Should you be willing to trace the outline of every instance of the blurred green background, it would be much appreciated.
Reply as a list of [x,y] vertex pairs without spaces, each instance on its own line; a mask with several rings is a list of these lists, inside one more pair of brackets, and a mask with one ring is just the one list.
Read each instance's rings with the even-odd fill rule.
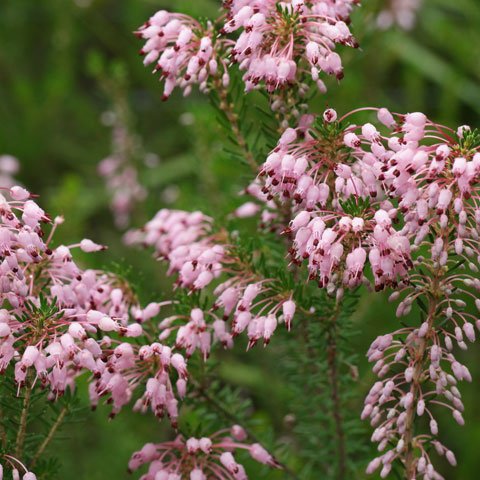
[[[137,52],[141,45],[131,32],[159,8],[168,8],[201,17],[216,16],[219,0],[179,0],[175,2],[144,0],[0,0],[0,153],[16,156],[22,167],[16,178],[41,197],[40,203],[52,215],[66,216],[56,241],[68,243],[87,236],[110,246],[108,252],[82,259],[90,267],[132,268],[130,273],[144,301],[168,295],[168,282],[161,267],[151,260],[149,253],[127,249],[122,243],[122,233],[115,227],[109,207],[109,195],[96,169],[99,161],[110,154],[112,147],[112,119],[124,119],[134,146],[131,161],[137,164],[141,182],[148,190],[147,200],[132,216],[132,226],[139,226],[165,204],[186,209],[201,209],[221,217],[243,201],[235,196],[249,177],[249,171],[228,157],[209,100],[197,94],[185,100],[178,92],[166,103],[161,103],[161,84],[143,66]],[[422,110],[434,119],[453,127],[463,124],[478,125],[480,110],[480,5],[479,0],[424,0],[414,29],[407,32],[394,28],[382,32],[375,27],[376,14],[384,2],[366,0],[353,19],[354,32],[362,45],[360,50],[342,49],[346,76],[340,85],[330,80],[328,94],[315,100],[312,110],[320,113],[328,104],[342,113],[364,105],[383,106],[399,112]],[[61,479],[91,480],[128,478],[125,467],[132,451],[166,433],[150,418],[125,412],[112,422],[108,421],[106,408],[94,414],[84,411],[78,424],[64,429],[62,441],[56,443],[54,449],[61,462]],[[224,359],[222,369],[231,381],[254,395],[255,414],[269,429],[282,430],[289,407],[281,400],[288,396],[288,384],[275,368],[274,357],[262,353],[253,360],[236,352]],[[459,468],[445,470],[446,479],[469,479],[478,478],[480,438],[480,412],[478,408],[480,368],[480,351],[473,346],[465,356],[478,384],[464,387],[467,425],[462,429],[446,418],[442,435],[457,454]],[[355,339],[355,348],[363,353],[374,336],[392,330],[396,321],[383,295],[364,298],[354,316],[361,333]],[[364,361],[360,367],[359,400],[372,380]],[[266,478],[262,470],[251,478]]]

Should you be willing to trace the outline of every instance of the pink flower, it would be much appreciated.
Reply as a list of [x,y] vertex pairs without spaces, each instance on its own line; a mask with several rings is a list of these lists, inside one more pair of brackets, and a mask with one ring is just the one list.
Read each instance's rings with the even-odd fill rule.
[[[13,480],[37,480],[37,476],[32,472],[27,470],[27,469],[23,463],[12,455],[3,452],[2,458],[2,462],[6,465],[8,469],[7,471],[11,471],[12,476]],[[0,480],[3,480],[5,471],[4,466],[0,463]],[[24,472],[21,477],[20,471]]]
[[84,252],[89,253],[105,250],[108,247],[101,245],[97,244],[91,240],[89,239],[83,239],[80,243],[80,247]]
[[[141,479],[148,480],[187,478],[191,480],[205,480],[205,478],[222,480],[226,479],[247,480],[247,476],[244,467],[236,461],[234,454],[239,450],[247,450],[255,460],[275,468],[279,467],[274,458],[260,445],[243,443],[246,438],[232,438],[227,430],[221,430],[208,437],[186,439],[181,435],[177,436],[175,440],[157,444],[148,443],[139,451],[133,454],[129,463],[129,470],[133,472],[145,464],[149,464],[148,472]],[[234,426],[231,430],[237,430],[242,427]]]
[[223,81],[227,83],[228,75],[225,69],[224,62],[218,55],[217,49],[222,47],[222,41],[216,38],[212,25],[209,23],[206,28],[192,18],[182,14],[172,13],[162,10],[154,15],[141,27],[136,31],[137,36],[147,41],[139,53],[145,56],[144,61],[146,65],[156,62],[154,72],[158,72],[165,81],[163,99],[167,99],[177,85],[184,91],[184,95],[188,95],[191,91],[193,85],[197,83],[202,91],[206,91],[208,87],[208,79],[220,75],[223,69],[224,77]]
[[245,72],[244,79],[247,91],[253,89],[262,81],[269,92],[300,82],[308,75],[317,83],[320,90],[324,92],[325,86],[318,76],[321,71],[340,79],[344,76],[340,57],[334,50],[338,43],[354,47],[357,46],[346,23],[349,14],[354,5],[355,1],[330,2],[319,0],[307,3],[302,1],[280,4],[274,0],[256,1],[233,0],[225,3],[230,13],[223,29],[224,33],[241,30],[232,51],[233,58]]
[[[162,209],[141,231],[128,233],[128,240],[132,243],[139,243],[154,247],[158,257],[167,260],[169,266],[168,273],[177,273],[178,277],[176,284],[191,291],[203,291],[217,281],[213,294],[216,299],[212,308],[204,311],[197,309],[192,310],[190,316],[178,315],[160,324],[166,338],[176,329],[176,347],[184,349],[188,358],[199,348],[204,359],[208,358],[213,341],[218,341],[226,347],[231,347],[233,338],[246,330],[249,340],[249,349],[261,339],[268,344],[279,322],[284,321],[289,328],[294,312],[294,308],[287,309],[287,315],[280,319],[277,312],[286,299],[285,292],[276,292],[274,280],[257,278],[253,272],[246,270],[234,247],[228,246],[224,238],[222,243],[216,234],[211,232],[211,219],[200,212],[188,212]],[[238,264],[238,274],[220,278]],[[217,313],[219,309],[223,309],[223,315],[219,317]],[[261,307],[263,314],[257,314]]]

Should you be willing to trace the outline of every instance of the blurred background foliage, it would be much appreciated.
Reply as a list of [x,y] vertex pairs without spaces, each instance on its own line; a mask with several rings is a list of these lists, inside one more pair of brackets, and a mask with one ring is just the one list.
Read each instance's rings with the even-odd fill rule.
[[[122,233],[114,226],[107,192],[96,168],[99,161],[110,154],[112,146],[112,119],[122,108],[130,136],[136,147],[132,160],[137,164],[142,184],[148,188],[148,199],[132,217],[132,225],[139,226],[162,206],[203,210],[222,219],[243,201],[237,196],[251,173],[226,151],[215,112],[206,98],[196,94],[184,101],[178,92],[166,103],[161,103],[161,87],[136,55],[140,45],[131,32],[159,8],[173,9],[199,17],[216,16],[219,0],[0,0],[0,154],[12,154],[22,162],[18,180],[41,197],[41,203],[51,215],[65,215],[66,221],[59,231],[57,242],[69,243],[87,236],[110,246],[108,252],[83,258],[88,267],[106,267],[128,273],[143,300],[169,296],[164,270],[150,258],[149,253],[128,249],[122,245]],[[384,106],[399,112],[422,110],[433,119],[453,127],[463,124],[479,125],[480,103],[480,6],[478,0],[425,0],[414,28],[408,32],[395,28],[381,32],[374,21],[385,0],[366,0],[353,17],[354,31],[361,44],[361,50],[342,49],[346,76],[340,85],[329,79],[329,94],[315,98],[312,110],[320,113],[328,104],[342,113],[365,105]],[[82,423],[75,423],[63,429],[63,438],[54,448],[60,464],[59,479],[127,479],[126,466],[130,453],[145,443],[169,434],[168,427],[160,426],[151,418],[125,412],[113,421],[107,421],[108,410],[101,407],[95,415],[85,410],[77,414]],[[282,354],[281,347],[244,356],[240,349],[220,357],[219,374],[235,388],[251,396],[253,404],[244,406],[253,416],[256,434],[267,444],[277,437],[287,436],[292,422],[287,405],[291,394],[288,382],[276,366],[276,355]],[[473,346],[465,355],[477,384],[465,387],[466,427],[462,429],[449,419],[442,423],[447,442],[458,455],[459,468],[445,470],[446,479],[471,479],[479,475],[480,413],[478,406],[480,370],[480,351]],[[358,333],[352,341],[360,357],[358,392],[359,403],[372,379],[363,356],[373,336],[393,330],[396,321],[383,295],[364,296],[353,316]],[[251,478],[283,478],[279,472],[271,475],[260,469]],[[194,425],[201,420],[193,415],[186,420]],[[254,229],[254,223],[244,222],[242,228]],[[254,95],[249,101],[261,103],[263,98]],[[252,123],[261,121],[252,110]],[[368,445],[368,428],[363,435]]]

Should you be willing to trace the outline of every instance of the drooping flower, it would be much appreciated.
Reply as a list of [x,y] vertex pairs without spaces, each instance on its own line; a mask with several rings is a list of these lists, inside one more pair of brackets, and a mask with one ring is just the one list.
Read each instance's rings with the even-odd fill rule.
[[224,49],[222,39],[217,39],[213,25],[209,22],[205,27],[189,16],[178,13],[170,13],[162,9],[156,13],[142,26],[136,32],[137,36],[147,41],[139,53],[145,56],[144,61],[145,65],[156,63],[154,71],[159,73],[164,82],[164,100],[168,99],[175,87],[180,87],[186,96],[190,93],[194,84],[198,84],[201,91],[208,91],[208,78],[219,77],[224,83],[228,83],[228,74],[223,60],[218,51]]
[[248,480],[247,474],[242,464],[238,463],[233,454],[237,451],[246,450],[252,458],[258,462],[276,468],[280,467],[273,457],[259,444],[251,444],[245,443],[247,435],[242,427],[235,425],[231,429],[221,430],[208,437],[197,438],[193,437],[186,439],[181,435],[177,436],[175,440],[158,444],[148,443],[140,450],[133,454],[129,463],[129,471],[135,471],[145,464],[149,464],[148,472],[141,476],[141,480],[156,480],[160,479],[177,480],[185,479],[196,480]]
[[55,230],[64,220],[56,218],[46,241],[41,222],[49,222],[48,216],[30,197],[29,192],[20,187],[13,187],[7,192],[14,200],[9,201],[1,196],[0,221],[0,235],[3,260],[0,275],[2,309],[0,309],[0,371],[4,373],[9,365],[13,366],[15,380],[19,388],[37,385],[48,390],[48,399],[53,400],[64,394],[67,388],[74,388],[76,377],[85,372],[90,372],[89,394],[94,407],[103,396],[112,406],[112,417],[140,393],[134,408],[145,411],[149,406],[158,418],[167,414],[174,426],[178,416],[178,397],[184,397],[188,375],[186,362],[182,354],[168,346],[155,342],[128,343],[128,339],[141,337],[144,333],[142,325],[158,315],[162,307],[173,302],[152,302],[143,309],[125,281],[114,275],[102,271],[84,270],[75,263],[72,252],[77,247],[86,252],[96,252],[106,248],[89,239],[67,246],[50,247]]
[[[293,315],[293,311],[286,319],[280,312],[284,303],[288,301],[292,302],[291,292],[283,292],[278,289],[276,280],[263,278],[251,269],[245,269],[245,263],[239,259],[234,246],[229,244],[227,237],[221,231],[217,234],[211,232],[211,219],[200,212],[190,212],[162,209],[155,216],[142,230],[128,232],[126,236],[127,243],[154,247],[157,257],[162,260],[166,260],[169,267],[167,272],[177,274],[177,285],[190,291],[201,291],[217,282],[213,292],[215,301],[211,308],[205,311],[196,309],[188,315],[178,315],[165,320],[161,325],[167,336],[173,330],[177,330],[177,344],[183,346],[189,356],[198,348],[202,351],[204,357],[208,356],[212,339],[218,340],[226,347],[232,346],[232,338],[245,331],[249,339],[249,348],[254,346],[261,338],[267,344],[280,321],[284,321],[289,328]],[[224,311],[222,315],[217,314],[218,310]]]
[[261,83],[271,92],[305,80],[308,76],[316,82],[320,91],[325,91],[325,85],[319,77],[320,72],[335,76],[340,80],[344,75],[340,56],[335,51],[336,45],[340,44],[356,47],[357,45],[347,25],[349,14],[356,2],[352,0],[337,2],[322,0],[307,2],[300,0],[280,2],[273,0],[232,0],[224,3],[229,12],[228,21],[224,24],[223,32],[227,33],[239,30],[241,32],[232,50],[233,60],[239,63],[240,69],[245,71],[244,78],[247,91],[252,89]]
[[31,471],[19,460],[15,456],[5,453],[1,455],[3,466],[0,462],[0,480],[3,480],[5,477],[6,469],[4,466],[11,470],[13,480],[20,480],[20,478],[23,480],[37,480],[37,476]]

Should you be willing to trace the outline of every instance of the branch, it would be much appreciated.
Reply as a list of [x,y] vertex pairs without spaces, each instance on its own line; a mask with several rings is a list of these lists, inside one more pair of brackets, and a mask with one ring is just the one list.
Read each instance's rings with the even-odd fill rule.
[[346,444],[340,396],[340,389],[337,365],[337,321],[340,310],[340,302],[337,302],[334,313],[331,318],[331,326],[328,332],[327,341],[327,358],[329,377],[331,388],[331,396],[333,407],[333,414],[335,426],[337,445],[338,461],[337,476],[338,480],[344,480],[346,477],[347,464],[346,449]]
[[28,412],[30,405],[31,396],[32,390],[30,386],[26,386],[26,390],[23,403],[23,407],[21,413],[19,428],[16,439],[15,448],[15,455],[18,459],[21,457],[25,440],[27,424],[28,416]]
[[240,128],[238,114],[234,111],[234,106],[231,101],[229,101],[227,89],[223,85],[221,79],[217,79],[214,84],[220,100],[218,107],[228,120],[233,135],[237,144],[243,152],[245,158],[248,164],[255,175],[258,173],[258,166],[243,134]]
[[42,443],[39,447],[32,460],[32,467],[35,465],[38,459],[44,452],[47,447],[53,438],[58,429],[62,423],[68,411],[68,407],[64,406],[61,410],[55,422],[50,429],[46,437]]
[[[231,421],[235,424],[241,423],[236,416],[232,413],[223,405],[217,400],[209,395],[208,391],[197,382],[194,380],[190,380],[202,397],[209,403],[217,410],[221,412],[227,419]],[[275,459],[280,468],[284,470],[291,478],[295,480],[299,480],[299,477],[286,465]],[[250,438],[256,443],[262,444],[261,440],[247,427],[242,425],[242,427]]]

